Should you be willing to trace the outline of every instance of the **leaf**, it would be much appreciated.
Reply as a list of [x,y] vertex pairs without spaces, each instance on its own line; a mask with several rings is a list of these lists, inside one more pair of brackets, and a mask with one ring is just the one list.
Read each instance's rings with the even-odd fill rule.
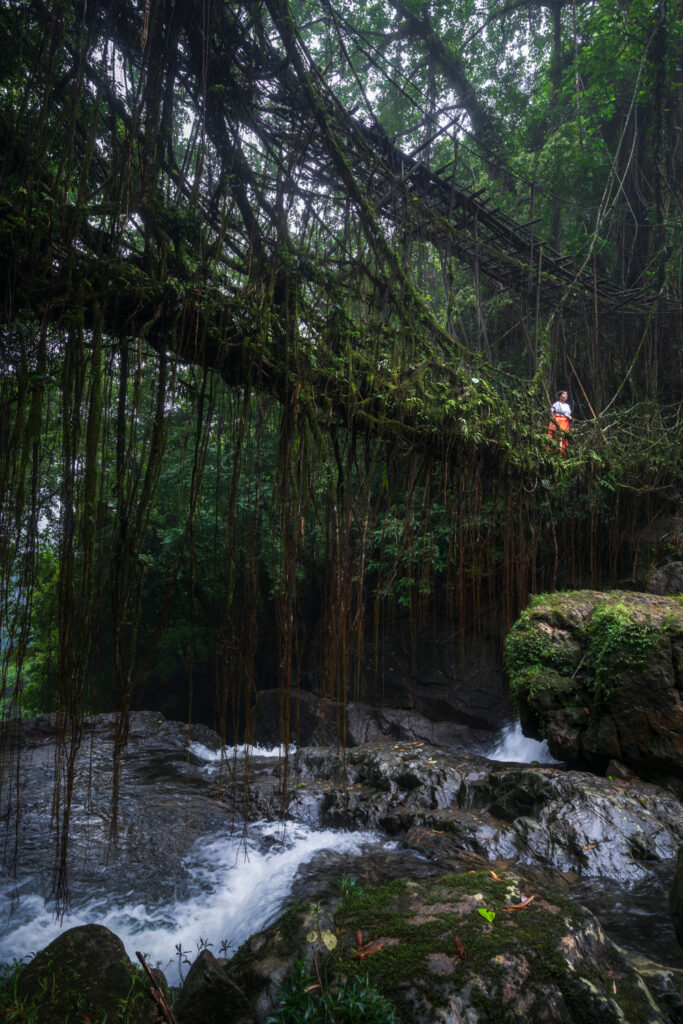
[[497,875],[493,870],[490,870],[489,873],[490,877],[492,877],[495,881],[499,882],[503,882],[504,880]]
[[467,959],[467,953],[461,940],[457,935],[455,938],[455,942],[458,953],[461,959]]
[[513,905],[508,905],[502,908],[505,911],[510,911],[524,909],[535,899],[534,895],[522,900],[520,903]]
[[485,908],[479,908],[477,912],[489,922],[492,923],[496,915],[494,911],[489,910]]

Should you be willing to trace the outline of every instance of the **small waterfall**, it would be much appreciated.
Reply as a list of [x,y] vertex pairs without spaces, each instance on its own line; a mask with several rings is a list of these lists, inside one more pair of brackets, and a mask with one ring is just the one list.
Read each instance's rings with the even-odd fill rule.
[[523,735],[520,723],[516,721],[507,725],[503,728],[493,749],[485,753],[485,756],[493,760],[505,762],[526,763],[537,762],[547,764],[555,764],[559,763],[551,756],[546,741],[540,742]]
[[[220,766],[221,762],[228,763],[234,760],[244,760],[245,758],[280,759],[284,756],[285,750],[284,746],[264,747],[259,745],[247,744],[223,747],[222,751],[218,749],[211,749],[203,744],[197,742],[193,742],[189,744],[189,752],[205,763],[209,770]],[[295,744],[289,744],[289,750],[290,756],[297,751]]]
[[[75,900],[71,910],[60,923],[43,897],[25,889],[10,915],[5,909],[0,918],[0,962],[11,962],[45,947],[61,930],[87,923],[99,923],[109,928],[122,939],[129,957],[134,960],[136,949],[144,953],[152,965],[159,964],[171,985],[177,986],[202,948],[209,948],[215,956],[230,956],[251,934],[264,928],[277,917],[287,903],[297,871],[320,851],[331,850],[352,856],[374,846],[378,850],[393,847],[369,832],[316,831],[295,823],[254,822],[244,832],[208,837],[198,843],[184,864],[185,885],[179,885],[176,900],[134,891],[114,898],[106,889],[86,899]],[[11,907],[10,892],[0,893],[0,906]]]

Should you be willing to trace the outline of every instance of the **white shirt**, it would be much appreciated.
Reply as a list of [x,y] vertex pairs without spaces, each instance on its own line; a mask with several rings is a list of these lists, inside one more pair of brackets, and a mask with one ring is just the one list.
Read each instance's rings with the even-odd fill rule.
[[551,413],[563,416],[571,419],[571,407],[566,403],[560,401],[556,401],[551,408]]

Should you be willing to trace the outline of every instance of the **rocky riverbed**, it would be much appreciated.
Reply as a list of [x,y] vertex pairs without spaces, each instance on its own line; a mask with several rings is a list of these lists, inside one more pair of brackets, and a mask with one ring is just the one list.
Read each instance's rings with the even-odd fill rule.
[[[189,1024],[213,984],[242,994],[228,1015],[203,1020],[265,1019],[274,1012],[298,951],[311,970],[328,970],[331,993],[362,973],[387,998],[395,986],[382,964],[407,972],[407,948],[422,950],[410,969],[416,978],[395,1003],[400,1019],[481,1022],[492,1020],[681,1020],[678,978],[681,962],[668,915],[667,896],[683,831],[683,805],[671,791],[636,779],[607,778],[550,764],[503,764],[464,747],[465,737],[454,731],[449,748],[417,739],[421,726],[415,715],[374,722],[375,738],[351,748],[306,747],[245,757],[236,749],[221,752],[219,736],[203,728],[190,730],[150,712],[133,715],[129,744],[122,757],[118,841],[110,845],[113,718],[103,715],[91,722],[77,764],[71,859],[72,910],[63,927],[96,922],[123,934],[129,956],[180,925],[180,954],[163,963],[173,983],[198,951],[186,928],[200,928],[194,938],[206,947],[179,1004],[179,1021]],[[16,871],[5,873],[1,951],[6,960],[41,947],[58,932],[49,900],[53,853],[48,802],[54,751],[54,722],[48,718],[23,724],[21,744],[21,793]],[[632,890],[643,927],[620,932],[608,914],[603,926],[571,896],[578,893],[599,910],[601,886],[625,899]],[[309,944],[311,904],[339,948],[333,959],[323,937]],[[225,962],[213,955],[241,946],[240,955]],[[381,946],[357,957],[375,934]],[[246,884],[238,884],[239,865],[248,865]],[[630,947],[616,952],[607,934]],[[556,975],[551,994],[547,974],[548,962]],[[285,956],[280,937],[284,926],[289,946]],[[289,911],[288,925],[276,924],[281,912]],[[199,981],[201,970],[214,982]],[[471,745],[482,749],[478,733]]]

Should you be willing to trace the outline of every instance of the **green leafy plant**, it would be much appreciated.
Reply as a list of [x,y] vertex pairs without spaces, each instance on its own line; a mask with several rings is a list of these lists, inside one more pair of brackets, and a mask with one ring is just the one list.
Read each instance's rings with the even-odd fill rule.
[[355,877],[342,874],[338,883],[339,889],[343,897],[346,898],[353,895],[360,895],[364,892],[363,888]]
[[301,957],[294,960],[291,975],[278,989],[280,1005],[276,1013],[268,1017],[268,1024],[322,1024],[327,1021],[336,1024],[396,1024],[397,1018],[391,1003],[374,987],[367,976],[357,976],[342,983],[336,993],[324,987],[320,980],[312,976],[305,958]]

